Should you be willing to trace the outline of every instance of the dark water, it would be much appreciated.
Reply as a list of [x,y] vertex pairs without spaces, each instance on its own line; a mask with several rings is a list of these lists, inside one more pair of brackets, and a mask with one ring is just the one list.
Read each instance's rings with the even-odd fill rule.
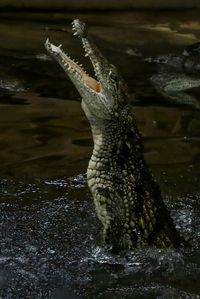
[[[138,13],[129,13],[77,15],[73,14],[25,14],[14,15],[1,13],[0,32],[0,184],[0,205],[1,209],[0,224],[0,299],[83,298],[200,298],[200,257],[199,250],[200,244],[199,221],[200,211],[200,184],[199,180],[200,160],[200,120],[198,111],[189,106],[170,104],[158,94],[148,80],[155,70],[144,62],[144,57],[181,50],[184,46],[198,41],[200,37],[200,25],[198,12],[158,12]],[[191,248],[179,250],[163,250],[152,248],[127,252],[115,257],[101,246],[101,227],[96,217],[92,200],[86,184],[85,174],[92,147],[90,129],[81,109],[78,94],[57,64],[48,57],[42,45],[48,35],[55,44],[61,44],[91,72],[91,67],[86,58],[82,58],[83,52],[79,43],[71,34],[70,25],[71,20],[79,16],[89,24],[99,46],[109,59],[118,67],[128,83],[138,124],[144,138],[145,156],[162,188],[164,198],[181,233],[191,240]],[[198,88],[195,92],[197,99],[200,94]]]

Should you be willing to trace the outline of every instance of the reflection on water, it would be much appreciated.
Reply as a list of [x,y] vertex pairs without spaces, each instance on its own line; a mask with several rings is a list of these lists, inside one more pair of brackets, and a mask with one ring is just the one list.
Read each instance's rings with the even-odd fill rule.
[[81,62],[91,71],[91,67],[86,58],[81,57],[83,52],[77,40],[73,38],[70,32],[70,23],[76,14],[17,15],[1,14],[0,35],[2,41],[0,52],[0,191],[1,222],[0,231],[1,246],[0,253],[0,296],[5,299],[26,298],[71,298],[199,298],[199,282],[200,266],[199,243],[200,239],[199,228],[200,211],[199,202],[200,196],[199,181],[200,141],[199,137],[200,127],[199,112],[184,106],[168,104],[155,91],[148,79],[155,71],[152,67],[145,63],[143,57],[173,52],[198,40],[200,24],[198,13],[190,12],[145,13],[144,12],[98,15],[92,14],[79,16],[91,25],[91,31],[96,37],[96,41],[111,61],[117,65],[128,82],[137,121],[144,138],[145,148],[145,155],[162,187],[165,200],[171,211],[177,227],[191,242],[191,248],[178,251],[149,248],[124,253],[119,256],[114,256],[101,244],[101,228],[95,214],[93,203],[86,182],[85,172],[92,149],[92,141],[89,125],[81,110],[78,94],[57,64],[48,57],[42,45],[48,35],[55,44],[63,43],[63,47]]

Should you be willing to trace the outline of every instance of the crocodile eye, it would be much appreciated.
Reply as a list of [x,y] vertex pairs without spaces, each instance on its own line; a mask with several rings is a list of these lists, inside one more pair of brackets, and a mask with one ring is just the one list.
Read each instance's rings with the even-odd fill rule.
[[111,80],[113,84],[112,84],[115,89],[118,89],[119,87],[119,80],[120,80],[116,67],[113,65],[111,65],[111,69],[109,71],[109,77]]
[[116,77],[115,73],[114,73],[111,71],[109,71],[109,76],[111,80],[115,81]]
[[110,70],[109,72],[109,76],[111,80],[116,81],[117,80],[117,76],[114,72]]

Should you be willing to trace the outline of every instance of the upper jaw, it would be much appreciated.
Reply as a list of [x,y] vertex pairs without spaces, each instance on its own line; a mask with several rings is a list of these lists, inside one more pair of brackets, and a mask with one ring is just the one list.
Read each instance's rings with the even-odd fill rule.
[[72,29],[74,33],[72,33],[80,38],[85,52],[85,56],[88,56],[93,66],[95,75],[97,79],[101,84],[102,88],[106,89],[106,85],[107,85],[105,81],[106,76],[106,72],[108,72],[110,65],[106,58],[105,58],[96,46],[92,39],[91,39],[89,35],[88,37],[86,24],[78,19],[75,19],[72,23]]

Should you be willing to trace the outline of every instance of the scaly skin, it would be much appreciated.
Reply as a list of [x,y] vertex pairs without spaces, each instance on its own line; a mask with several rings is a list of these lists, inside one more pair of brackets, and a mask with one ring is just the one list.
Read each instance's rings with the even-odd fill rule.
[[94,142],[94,146],[93,153],[88,166],[87,173],[87,179],[89,187],[93,196],[98,217],[102,223],[104,229],[103,234],[105,242],[112,247],[115,251],[152,244],[161,247],[179,247],[181,239],[166,208],[161,196],[160,190],[153,177],[144,159],[142,141],[132,112],[129,103],[129,98],[126,85],[114,66],[110,64],[97,48],[87,34],[86,25],[79,20],[73,20],[73,26],[74,34],[81,38],[86,54],[92,62],[97,79],[91,78],[78,64],[73,61],[62,51],[61,47],[56,47],[47,40],[45,44],[47,50],[59,63],[73,82],[82,97],[82,107],[90,123]]

